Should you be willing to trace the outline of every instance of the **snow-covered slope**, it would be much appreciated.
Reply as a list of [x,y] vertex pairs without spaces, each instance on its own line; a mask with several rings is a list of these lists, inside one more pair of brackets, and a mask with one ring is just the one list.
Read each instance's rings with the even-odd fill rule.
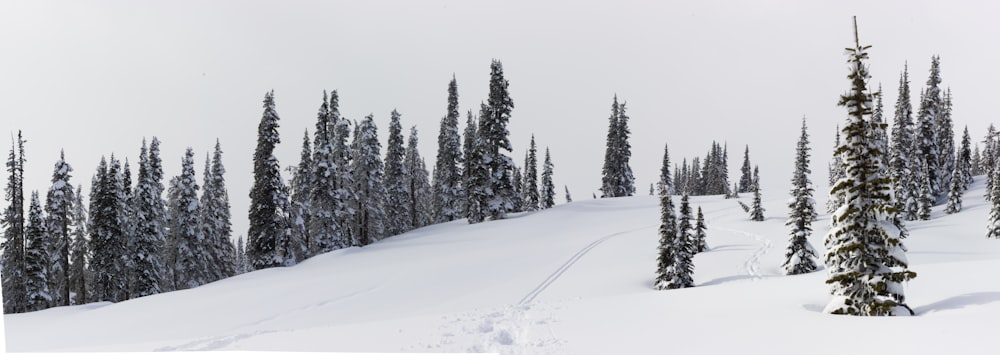
[[[7,351],[288,350],[362,352],[498,352],[503,354],[782,353],[792,354],[893,353],[993,353],[992,325],[1000,314],[1000,240],[985,240],[985,225],[989,207],[984,201],[981,179],[965,196],[965,211],[948,216],[936,209],[932,221],[910,223],[909,260],[918,277],[906,287],[908,302],[918,317],[866,318],[827,315],[820,312],[828,300],[825,271],[791,277],[778,274],[787,240],[785,191],[765,191],[766,222],[751,222],[735,201],[713,196],[692,198],[692,204],[705,210],[710,251],[695,256],[695,288],[657,292],[651,288],[656,256],[658,217],[657,199],[651,196],[579,201],[544,211],[516,214],[507,220],[470,225],[460,221],[423,228],[367,246],[324,254],[291,268],[262,270],[196,288],[112,304],[94,304],[5,316]],[[821,215],[811,242],[820,252],[830,215]]]

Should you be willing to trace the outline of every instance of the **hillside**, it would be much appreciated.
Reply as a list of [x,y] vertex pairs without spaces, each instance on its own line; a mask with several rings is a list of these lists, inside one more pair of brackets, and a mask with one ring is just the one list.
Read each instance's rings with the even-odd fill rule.
[[[750,222],[735,201],[716,196],[692,197],[692,206],[702,206],[707,220],[709,251],[695,256],[695,288],[659,292],[651,288],[656,256],[658,217],[657,199],[651,196],[577,201],[544,211],[516,214],[507,220],[470,225],[460,221],[423,228],[361,248],[353,248],[320,255],[294,267],[258,271],[192,289],[126,301],[59,308],[5,317],[7,351],[49,351],[268,350],[371,352],[498,352],[503,354],[730,353],[840,354],[847,343],[857,353],[991,353],[992,323],[1000,314],[1000,283],[993,273],[1000,268],[1000,241],[984,239],[989,206],[983,200],[981,176],[965,195],[965,209],[959,214],[945,215],[936,207],[931,221],[909,223],[908,258],[918,277],[906,286],[908,302],[919,316],[875,319],[820,314],[829,298],[824,271],[789,278],[778,273],[787,242],[785,191],[765,191],[766,222]],[[830,216],[822,214],[811,243],[821,252]]]

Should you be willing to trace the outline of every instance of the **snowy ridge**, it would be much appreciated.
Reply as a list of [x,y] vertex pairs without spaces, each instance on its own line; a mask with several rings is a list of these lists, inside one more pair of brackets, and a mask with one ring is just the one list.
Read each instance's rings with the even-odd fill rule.
[[[918,278],[905,285],[908,302],[918,317],[890,320],[825,315],[821,311],[830,300],[825,271],[795,276],[779,275],[787,238],[785,195],[765,195],[766,221],[752,222],[736,203],[718,196],[691,197],[692,206],[704,208],[710,249],[695,256],[694,288],[665,291],[653,291],[659,207],[656,197],[644,196],[579,201],[542,211],[511,214],[508,219],[472,225],[457,221],[422,228],[361,248],[343,249],[315,257],[293,267],[257,271],[192,289],[119,302],[53,308],[44,311],[5,316],[7,351],[143,351],[224,350],[379,352],[495,352],[503,354],[661,354],[663,333],[685,341],[672,343],[672,353],[713,353],[840,354],[840,350],[829,345],[829,335],[848,329],[863,333],[890,332],[901,335],[899,342],[887,343],[874,336],[857,340],[868,351],[886,353],[991,353],[992,328],[981,326],[1000,316],[1000,282],[991,274],[1000,267],[1000,241],[984,239],[988,205],[983,201],[981,176],[966,194],[963,212],[947,216],[936,207],[931,221],[908,223],[907,256]],[[829,215],[820,215],[809,242],[818,247],[829,227]]]

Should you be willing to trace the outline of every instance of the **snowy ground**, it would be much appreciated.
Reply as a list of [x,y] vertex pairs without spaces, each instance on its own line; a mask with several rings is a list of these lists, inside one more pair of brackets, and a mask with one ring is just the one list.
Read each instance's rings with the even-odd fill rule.
[[[776,353],[781,354],[906,353],[994,353],[993,326],[1000,313],[1000,240],[984,239],[988,211],[980,177],[965,197],[965,211],[945,216],[938,207],[931,221],[910,223],[909,260],[918,277],[906,286],[908,301],[918,317],[866,318],[827,315],[820,312],[829,299],[825,271],[799,276],[781,276],[778,271],[787,241],[785,191],[765,191],[766,222],[751,222],[735,201],[715,196],[692,198],[692,205],[704,207],[710,251],[695,256],[695,288],[656,292],[651,286],[655,267],[659,207],[654,196],[579,201],[540,212],[517,214],[506,220],[472,225],[458,221],[417,230],[361,249],[354,248],[321,255],[292,268],[263,270],[189,290],[111,304],[89,304],[5,317],[7,351],[161,351],[230,350],[377,352],[494,352],[504,354]],[[820,252],[830,216],[823,214],[810,241]]]

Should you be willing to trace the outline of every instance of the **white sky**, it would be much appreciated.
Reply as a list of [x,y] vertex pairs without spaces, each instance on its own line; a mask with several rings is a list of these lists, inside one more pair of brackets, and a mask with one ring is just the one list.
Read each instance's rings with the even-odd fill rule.
[[339,90],[342,114],[354,120],[374,112],[384,145],[390,110],[400,110],[404,127],[419,126],[422,154],[432,168],[439,120],[445,114],[447,85],[453,74],[458,78],[461,112],[475,108],[487,95],[490,59],[502,59],[515,106],[509,127],[516,161],[521,164],[532,132],[541,148],[551,147],[559,202],[566,184],[575,199],[590,198],[599,186],[607,121],[613,94],[628,102],[637,190],[643,195],[658,175],[664,142],[670,143],[672,161],[706,154],[713,139],[729,144],[731,181],[738,179],[744,144],[750,144],[752,162],[760,165],[765,198],[785,198],[801,117],[807,117],[813,144],[813,180],[824,187],[835,125],[844,121],[845,110],[834,105],[847,86],[844,48],[852,45],[851,16],[858,15],[862,43],[871,45],[873,84],[883,83],[890,118],[904,61],[909,61],[914,109],[933,54],[941,54],[943,85],[953,88],[957,142],[964,124],[979,141],[995,111],[1000,55],[994,47],[1000,31],[995,18],[1000,4],[989,2],[901,1],[895,2],[711,1],[575,1],[571,2],[397,1],[0,1],[0,129],[3,152],[9,149],[9,135],[23,129],[27,142],[27,189],[45,191],[61,147],[76,170],[72,182],[88,185],[101,155],[127,156],[135,165],[142,137],[160,137],[166,177],[178,174],[185,147],[192,146],[200,159],[221,139],[234,218],[234,237],[246,233],[253,150],[264,92],[275,89],[283,142],[276,151],[283,167],[297,164],[303,129],[312,129],[324,88]]

